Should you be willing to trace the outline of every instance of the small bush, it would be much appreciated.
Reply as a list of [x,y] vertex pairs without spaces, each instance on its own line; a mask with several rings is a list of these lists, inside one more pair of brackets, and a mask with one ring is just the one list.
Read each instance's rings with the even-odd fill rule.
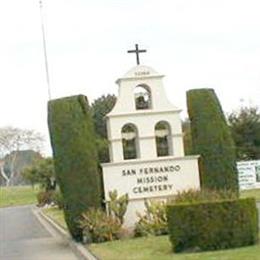
[[139,221],[136,223],[135,228],[135,236],[159,235],[168,234],[168,230],[166,214],[166,203],[153,201],[151,200],[150,202],[146,201],[145,202],[146,211],[145,209],[145,215],[142,215],[138,213]]
[[54,191],[52,190],[48,190],[50,191],[42,191],[37,194],[37,198],[38,204],[39,207],[43,207],[45,205],[51,205],[49,204],[53,203],[53,197]]
[[126,213],[128,202],[128,195],[126,194],[119,197],[117,191],[115,190],[109,193],[110,200],[108,206],[108,215],[100,209],[96,209],[92,208],[88,211],[82,214],[82,218],[79,222],[81,227],[83,231],[84,242],[88,243],[95,242],[99,243],[100,242],[111,241],[117,239],[128,237],[128,231],[122,228],[125,213]]
[[64,209],[64,200],[62,195],[60,191],[58,190],[59,191],[54,191],[52,195],[52,200],[54,204],[58,206],[59,209]]
[[200,250],[204,251],[231,248],[255,244],[258,237],[258,217],[255,199],[247,198],[248,199],[225,200],[213,202],[208,202],[186,203],[167,206],[167,214],[170,238],[174,252],[180,252],[186,250]]
[[129,201],[128,194],[123,195],[119,197],[116,190],[109,192],[109,196],[110,200],[108,204],[109,215],[110,215],[113,217],[118,218],[118,219],[122,225],[124,221],[124,216],[126,212],[128,203]]
[[82,214],[82,218],[79,222],[81,227],[83,231],[83,236],[86,243],[96,242],[97,243],[108,241],[111,241],[119,238],[120,237],[121,229],[121,224],[118,218],[115,218],[107,214],[101,210],[92,208],[85,213]]

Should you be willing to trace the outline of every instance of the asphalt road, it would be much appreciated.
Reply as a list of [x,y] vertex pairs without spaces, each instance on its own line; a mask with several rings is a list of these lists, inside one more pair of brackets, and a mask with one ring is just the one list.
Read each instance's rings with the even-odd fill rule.
[[23,207],[1,208],[0,211],[0,259],[7,260],[73,260],[78,259],[71,250],[67,243],[60,237],[49,229],[42,225],[35,216],[32,211],[32,206],[21,206]]

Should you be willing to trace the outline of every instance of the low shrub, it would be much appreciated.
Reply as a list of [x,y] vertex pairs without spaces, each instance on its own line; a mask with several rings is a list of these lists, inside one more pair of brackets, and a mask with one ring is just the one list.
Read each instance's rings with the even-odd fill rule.
[[122,225],[124,221],[124,216],[126,212],[128,203],[129,201],[128,194],[123,195],[119,197],[118,198],[118,194],[116,190],[109,192],[109,196],[110,200],[108,203],[108,207],[109,213],[112,217],[118,218],[118,219]]
[[61,192],[58,190],[49,190],[47,191],[40,191],[37,195],[38,206],[41,207],[45,206],[46,205],[54,205],[58,206],[59,209],[63,209],[64,207],[64,201]]
[[81,227],[83,231],[84,242],[87,243],[95,242],[97,243],[114,240],[127,237],[129,235],[127,230],[122,228],[124,217],[126,212],[129,199],[127,194],[118,197],[118,194],[116,190],[109,192],[109,196],[110,200],[108,204],[108,214],[100,209],[91,208],[91,209],[83,213],[81,218],[79,222]]
[[166,204],[165,202],[151,201],[145,201],[145,206],[146,208],[144,216],[137,212],[138,218],[139,216],[139,221],[136,223],[134,232],[136,237],[137,236],[158,235],[168,234],[168,230],[166,214]]
[[251,198],[246,199],[224,200],[204,202],[186,203],[167,206],[167,215],[170,238],[174,252],[179,252],[189,250],[201,251],[223,249],[251,245],[256,243],[258,236],[258,217],[255,199]]
[[121,229],[121,224],[118,218],[115,218],[110,215],[108,215],[100,209],[95,209],[93,208],[82,214],[82,218],[79,222],[81,229],[82,227],[84,242],[86,243],[90,243],[94,242],[98,243],[107,241],[111,241],[119,238],[120,237]]
[[52,197],[52,202],[56,205],[57,205],[59,209],[64,209],[64,199],[60,191],[58,190],[57,190],[53,192]]
[[52,190],[48,190],[50,191],[40,191],[37,195],[38,206],[41,207],[43,207],[45,205],[51,205],[49,204],[53,203],[53,197],[54,191]]

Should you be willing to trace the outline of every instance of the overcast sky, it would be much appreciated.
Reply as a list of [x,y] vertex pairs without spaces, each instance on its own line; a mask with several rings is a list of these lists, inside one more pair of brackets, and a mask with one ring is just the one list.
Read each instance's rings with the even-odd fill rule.
[[[112,93],[117,94],[118,89],[115,81],[136,64],[134,54],[126,54],[127,50],[132,49],[135,43],[148,50],[146,54],[141,54],[141,64],[151,66],[161,74],[165,74],[164,84],[169,100],[184,111],[181,116],[185,117],[186,104],[185,91],[194,88],[214,88],[219,98],[225,112],[230,112],[242,105],[260,105],[260,0],[254,0],[98,0],[43,0],[43,7],[49,65],[52,98],[81,94],[85,95],[92,101],[103,94]],[[46,117],[46,111],[48,96],[45,74],[39,5],[39,0],[0,0],[0,85],[1,91],[0,112],[0,127],[9,125],[24,128],[34,129],[43,133],[48,140]]]

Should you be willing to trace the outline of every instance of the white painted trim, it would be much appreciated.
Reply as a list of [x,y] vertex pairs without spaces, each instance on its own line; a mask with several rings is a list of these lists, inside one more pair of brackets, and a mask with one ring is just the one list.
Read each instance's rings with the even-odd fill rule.
[[179,109],[173,110],[167,110],[161,111],[149,109],[146,109],[142,110],[136,110],[132,112],[134,113],[128,113],[114,114],[110,114],[110,113],[105,116],[105,118],[109,117],[110,118],[115,117],[119,117],[134,116],[152,115],[157,114],[164,114],[175,113],[179,113],[183,110]]
[[[172,196],[156,196],[148,198],[134,198],[130,200],[131,202],[134,201],[142,201],[147,200],[149,201],[159,199],[164,199],[166,200],[177,195],[173,194]],[[103,200],[104,203],[108,203],[111,201],[109,200]]]
[[[143,137],[138,136],[139,141],[140,140],[151,139],[155,139],[156,136],[154,135],[150,135],[152,136],[141,136]],[[119,142],[123,139],[121,138],[116,138],[114,139],[108,139],[109,143],[115,142]],[[184,133],[177,133],[179,134],[175,134],[169,135],[174,138],[175,137],[183,137],[184,135]]]
[[140,76],[130,77],[126,77],[120,78],[115,81],[116,84],[120,84],[123,81],[131,81],[144,80],[158,78],[162,78],[166,76],[164,75],[150,75],[148,76]]
[[111,167],[115,166],[126,165],[127,162],[127,165],[138,164],[149,163],[157,161],[167,161],[171,160],[175,161],[182,160],[182,161],[194,159],[194,160],[199,158],[201,156],[199,155],[190,155],[188,156],[183,157],[179,157],[169,156],[159,157],[149,160],[136,159],[126,160],[118,162],[106,163],[101,164],[102,167]]

